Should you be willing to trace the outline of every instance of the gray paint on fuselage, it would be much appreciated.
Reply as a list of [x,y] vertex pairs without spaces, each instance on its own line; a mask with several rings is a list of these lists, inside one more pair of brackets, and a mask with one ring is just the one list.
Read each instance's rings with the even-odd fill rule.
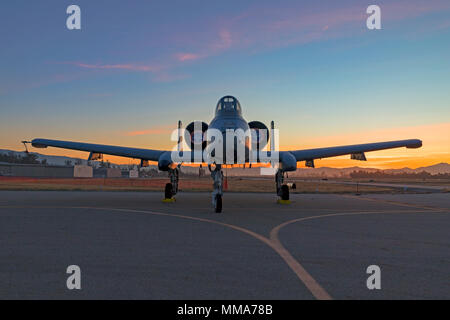
[[[216,107],[215,116],[211,121],[207,129],[216,129],[223,133],[223,147],[224,163],[236,163],[237,157],[238,143],[236,137],[234,143],[234,159],[226,159],[226,131],[227,129],[235,131],[241,129],[244,133],[249,130],[249,126],[246,120],[242,116],[242,110],[239,101],[235,98],[231,96],[226,96],[220,99]],[[245,161],[248,162],[249,158],[249,149],[245,146]]]
[[226,96],[220,99],[216,107],[215,113],[215,117],[210,121],[209,128],[217,129],[223,133],[225,133],[226,129],[234,129],[232,130],[242,129],[245,133],[249,128],[247,121],[242,117],[242,110],[239,101],[235,98],[231,96]]

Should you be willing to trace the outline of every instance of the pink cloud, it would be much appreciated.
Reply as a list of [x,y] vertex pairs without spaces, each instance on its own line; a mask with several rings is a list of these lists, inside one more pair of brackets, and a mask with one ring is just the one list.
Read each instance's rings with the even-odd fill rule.
[[[230,50],[254,53],[273,48],[296,45],[353,35],[357,35],[367,31],[365,27],[366,13],[366,5],[356,4],[344,7],[327,8],[322,5],[313,6],[308,8],[300,4],[295,4],[289,7],[277,7],[273,4],[258,4],[245,11],[227,18],[220,16],[203,22],[199,21],[200,30],[192,34],[183,30],[175,34],[173,39],[178,39],[185,48],[159,58],[162,63],[154,64],[120,63],[114,64],[94,64],[81,62],[69,63],[83,69],[96,70],[118,70],[136,72],[148,72],[154,74],[153,81],[158,82],[176,81],[189,77],[184,75],[169,74],[175,69],[186,63],[199,61],[206,58],[220,55]],[[425,1],[413,0],[400,0],[393,2],[381,2],[383,28],[392,22],[416,17],[432,12],[442,11],[450,8],[450,1],[446,0]],[[441,28],[448,28],[448,23],[437,22],[442,24]]]
[[141,130],[126,132],[125,135],[128,136],[150,135],[166,134],[170,134],[175,128],[172,126],[167,125],[165,126],[159,126],[151,129]]
[[224,29],[219,32],[219,40],[215,43],[212,44],[212,48],[215,50],[221,50],[230,48],[232,44],[232,39],[231,32],[228,30],[227,30]]
[[128,70],[133,71],[150,72],[154,72],[160,70],[161,68],[159,67],[147,65],[124,64],[108,64],[104,65],[96,64],[76,63],[72,63],[75,65],[82,68],[91,69],[111,69]]
[[[254,6],[234,18],[219,21],[218,30],[225,29],[233,36],[233,41],[229,44],[235,49],[253,47],[257,50],[307,43],[309,42],[359,34],[365,31],[367,15],[366,11],[367,5],[357,3],[352,5],[334,8],[328,8],[321,6],[306,7],[300,3],[289,7],[276,8],[271,4]],[[446,0],[423,1],[417,0],[398,0],[394,2],[387,2],[379,1],[382,13],[382,23],[384,27],[390,23],[413,18],[434,12],[450,9],[450,1]]]
[[[197,60],[209,57],[215,55],[219,54],[223,51],[231,47],[232,43],[232,37],[230,31],[225,29],[221,29],[218,33],[216,33],[214,38],[210,41],[206,41],[207,45],[203,45],[203,49],[197,53],[179,53],[175,55],[178,61],[182,62],[189,61]],[[196,47],[201,47],[200,45],[196,45]]]
[[202,56],[198,54],[190,53],[178,53],[180,54],[176,54],[177,59],[182,62],[184,61],[195,60],[200,59]]
[[[189,49],[170,55],[165,61],[163,66],[155,65],[141,65],[132,63],[116,64],[98,64],[76,63],[77,66],[88,69],[119,70],[125,70],[141,72],[160,72],[164,70],[176,68],[182,63],[197,61],[222,54],[231,48],[241,50],[252,47],[251,52],[280,47],[303,44],[311,42],[359,34],[366,31],[365,26],[365,21],[367,17],[366,5],[358,3],[344,7],[327,8],[321,5],[310,7],[305,10],[305,5],[295,4],[289,7],[277,7],[273,4],[253,6],[242,12],[232,17],[220,17],[200,23],[201,30],[192,34],[182,31],[176,35],[176,39],[183,39],[183,44]],[[450,8],[450,2],[446,0],[423,1],[415,0],[398,0],[394,2],[380,2],[384,26],[389,22],[402,20],[419,16],[432,12],[436,12]],[[170,78],[164,75],[158,75],[158,79]],[[171,77],[176,80],[180,77]]]

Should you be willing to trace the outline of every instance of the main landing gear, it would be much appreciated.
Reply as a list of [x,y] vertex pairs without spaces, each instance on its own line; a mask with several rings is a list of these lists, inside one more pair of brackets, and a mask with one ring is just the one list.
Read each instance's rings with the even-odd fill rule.
[[165,187],[165,198],[163,201],[167,202],[171,202],[175,200],[174,199],[173,196],[177,194],[178,189],[179,175],[179,170],[180,169],[177,168],[173,169],[169,169],[168,174],[169,172],[169,177],[171,182],[166,184]]
[[210,164],[208,167],[211,173],[211,176],[213,180],[213,182],[212,203],[216,213],[220,213],[222,211],[222,207],[223,185],[223,173],[221,165],[219,164],[220,165],[215,165],[215,167],[212,171]]
[[289,196],[289,187],[285,184],[284,183],[284,173],[282,170],[278,169],[276,173],[275,178],[277,194],[280,198],[279,203],[287,204],[290,203]]

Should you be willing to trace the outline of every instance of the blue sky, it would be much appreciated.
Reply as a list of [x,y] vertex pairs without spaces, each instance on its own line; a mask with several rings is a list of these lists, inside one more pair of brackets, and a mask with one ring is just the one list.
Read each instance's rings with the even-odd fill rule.
[[[360,133],[386,129],[438,125],[450,123],[450,4],[448,0],[416,1],[190,1],[3,1],[0,5],[0,32],[2,43],[0,54],[0,148],[20,149],[20,140],[37,137],[75,140],[153,148],[170,148],[169,130],[180,118],[186,125],[193,120],[210,121],[217,99],[230,93],[240,99],[246,120],[275,121],[280,131],[283,146],[299,148],[326,145],[330,137],[344,134],[353,135],[357,144]],[[382,15],[382,30],[367,30],[365,9],[371,4],[380,5]],[[66,25],[66,9],[72,3],[81,7],[82,30],[67,30]],[[136,131],[149,132],[154,129],[155,134],[129,135]]]

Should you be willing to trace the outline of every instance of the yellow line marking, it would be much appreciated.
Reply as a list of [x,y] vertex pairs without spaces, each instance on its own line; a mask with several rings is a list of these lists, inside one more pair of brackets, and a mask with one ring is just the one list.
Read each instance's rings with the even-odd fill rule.
[[331,297],[314,279],[284,247],[279,239],[279,233],[281,229],[290,224],[303,221],[323,218],[339,216],[364,215],[367,214],[378,214],[382,213],[386,214],[401,213],[423,213],[423,211],[401,210],[389,210],[384,211],[368,211],[345,213],[336,213],[298,218],[287,221],[273,228],[270,232],[270,240],[277,249],[277,252],[283,252],[283,258],[286,262],[315,297],[319,300],[325,300],[332,299]]
[[[269,246],[271,248],[279,255],[304,284],[308,290],[312,293],[315,298],[319,299],[328,300],[332,299],[331,297],[312,277],[292,255],[279,243],[277,243],[257,233],[242,227],[213,220],[203,218],[187,216],[176,214],[164,213],[152,211],[128,209],[93,207],[54,207],[52,208],[65,209],[82,209],[105,210],[124,212],[130,212],[150,214],[162,216],[167,216],[209,223],[224,226],[247,234]],[[36,208],[50,208],[48,207],[33,207]],[[28,206],[24,208],[34,208]],[[0,206],[0,208],[5,208],[4,206]],[[13,207],[17,209],[21,207]]]
[[[124,212],[128,212],[143,213],[162,216],[167,216],[196,221],[204,222],[219,225],[236,230],[249,235],[265,244],[274,250],[286,263],[316,299],[321,300],[331,300],[332,298],[328,293],[306,270],[290,253],[282,244],[278,236],[280,230],[284,227],[290,224],[303,221],[329,217],[372,214],[389,213],[423,213],[423,211],[401,210],[371,211],[367,211],[340,213],[336,213],[298,218],[287,221],[273,228],[270,232],[270,237],[268,238],[250,230],[242,227],[218,221],[203,218],[151,211],[143,210],[114,208],[96,207],[43,207],[21,206],[0,206],[0,208],[44,208],[67,209],[82,209],[105,210]],[[431,212],[438,212],[436,209]]]

